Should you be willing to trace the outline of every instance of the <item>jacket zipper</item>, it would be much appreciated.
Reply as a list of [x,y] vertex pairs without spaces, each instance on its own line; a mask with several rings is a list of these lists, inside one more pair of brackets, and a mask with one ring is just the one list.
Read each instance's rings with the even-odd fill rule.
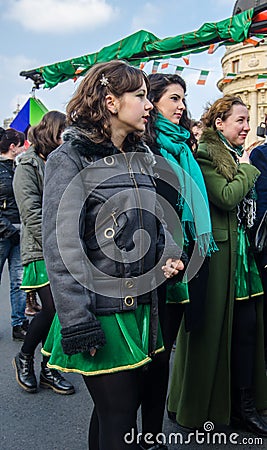
[[[142,210],[141,206],[142,206],[140,195],[139,188],[134,175],[131,164],[132,159],[134,156],[134,154],[132,154],[129,161],[128,160],[125,153],[123,151],[122,153],[126,162],[130,178],[132,179],[135,186],[135,190],[137,198],[137,203],[139,206],[138,210],[139,216],[140,225],[143,230],[144,228],[143,217]],[[142,257],[141,262],[141,273],[144,273],[144,257]],[[141,255],[145,254],[144,253],[144,244],[142,239],[141,244]]]

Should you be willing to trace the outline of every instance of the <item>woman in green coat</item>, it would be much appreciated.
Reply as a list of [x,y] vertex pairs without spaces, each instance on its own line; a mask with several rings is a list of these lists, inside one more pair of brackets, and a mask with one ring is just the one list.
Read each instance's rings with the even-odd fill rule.
[[264,363],[262,309],[262,288],[254,260],[249,248],[247,230],[252,226],[255,215],[254,184],[260,172],[250,164],[249,158],[242,148],[250,128],[247,108],[239,97],[226,96],[217,100],[203,116],[205,129],[200,140],[197,156],[206,184],[210,205],[213,234],[219,250],[211,256],[207,295],[205,305],[205,319],[201,330],[186,333],[183,325],[178,337],[168,405],[169,414],[181,425],[190,428],[201,428],[207,420],[217,424],[229,424],[231,419],[240,420],[245,428],[258,435],[267,436],[267,425],[256,410],[267,408],[267,386]]

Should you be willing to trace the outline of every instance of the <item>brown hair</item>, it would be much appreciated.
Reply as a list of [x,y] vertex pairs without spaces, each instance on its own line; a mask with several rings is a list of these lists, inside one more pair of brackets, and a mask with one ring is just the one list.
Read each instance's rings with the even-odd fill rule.
[[[111,115],[110,111],[107,109],[105,99],[109,93],[119,98],[126,92],[132,92],[140,88],[145,80],[148,91],[149,89],[149,83],[145,74],[139,69],[134,67],[123,61],[114,60],[109,62],[99,63],[90,68],[85,77],[81,82],[76,91],[73,97],[68,104],[66,109],[68,125],[73,125],[90,130],[90,137],[94,142],[99,143],[106,141],[110,141],[111,137],[110,119]],[[141,133],[135,132],[131,134],[139,137]]]
[[8,152],[11,144],[22,146],[23,145],[25,141],[25,134],[12,128],[9,128],[5,130],[4,128],[0,127],[0,153],[4,154]]
[[66,115],[58,111],[50,111],[44,115],[39,124],[29,129],[29,138],[31,143],[34,147],[37,154],[41,154],[46,159],[49,154],[59,146],[59,141],[62,133],[66,125]]
[[241,97],[237,96],[230,95],[226,95],[216,100],[212,105],[211,104],[201,118],[201,120],[205,127],[211,127],[215,130],[217,129],[215,123],[216,119],[220,117],[223,122],[231,115],[232,111],[232,107],[235,105],[241,105],[246,107],[245,103],[242,101]]
[[[148,78],[150,85],[150,91],[148,97],[153,104],[154,108],[150,113],[150,119],[148,122],[147,127],[146,140],[148,144],[152,146],[155,144],[157,136],[155,128],[155,124],[158,114],[156,103],[158,103],[171,84],[176,84],[181,86],[185,94],[187,90],[185,80],[177,74],[169,74],[158,73],[154,74],[150,74]],[[187,108],[187,104],[184,98],[183,102],[186,108],[183,112],[182,116],[179,123],[182,126],[190,132],[190,137],[188,143],[190,147],[195,143],[195,139],[192,133],[190,128],[191,122]]]

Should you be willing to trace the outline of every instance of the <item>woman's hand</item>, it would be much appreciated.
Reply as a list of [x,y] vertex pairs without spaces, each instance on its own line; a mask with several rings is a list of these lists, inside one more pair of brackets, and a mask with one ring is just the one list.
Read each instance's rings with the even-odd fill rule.
[[95,356],[96,352],[96,348],[91,348],[90,350],[90,354],[93,358]]
[[178,274],[178,272],[184,269],[184,265],[182,261],[179,259],[175,259],[169,258],[164,266],[162,266],[162,269],[166,278],[171,278],[176,275]]

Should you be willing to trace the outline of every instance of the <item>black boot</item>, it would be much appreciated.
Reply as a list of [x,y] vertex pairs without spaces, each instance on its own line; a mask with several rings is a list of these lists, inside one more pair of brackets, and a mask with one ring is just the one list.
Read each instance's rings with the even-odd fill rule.
[[29,320],[28,319],[24,320],[24,321],[22,325],[22,329],[26,331],[27,333],[29,326]]
[[37,382],[36,377],[34,371],[34,360],[33,356],[24,354],[20,351],[13,360],[13,365],[16,371],[16,378],[18,383],[22,388],[28,392],[33,393],[37,392]]
[[259,436],[263,437],[267,437],[267,425],[260,415],[256,409],[254,401],[254,397],[253,392],[251,388],[239,388],[234,391],[233,403],[232,408],[232,424],[240,424],[244,426],[247,430]]
[[23,327],[23,323],[22,325],[18,325],[13,327],[12,332],[12,336],[13,340],[18,341],[24,341],[24,339],[26,335],[26,331]]
[[54,392],[61,394],[73,394],[75,391],[74,386],[61,375],[57,370],[48,368],[45,363],[41,363],[40,382],[40,387],[43,388],[50,388],[54,390]]

